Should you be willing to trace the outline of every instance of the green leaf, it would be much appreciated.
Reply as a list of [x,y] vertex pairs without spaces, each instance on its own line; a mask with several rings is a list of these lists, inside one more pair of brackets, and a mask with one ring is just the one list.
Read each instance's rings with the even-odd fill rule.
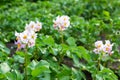
[[100,70],[96,76],[97,78],[99,80],[98,78],[100,78],[106,80],[118,80],[118,78],[114,73],[113,71],[107,68],[103,68],[101,71]]
[[65,44],[61,44],[62,49],[63,53],[66,53],[67,50],[69,50],[69,46]]
[[67,43],[71,46],[76,46],[75,39],[73,37],[69,37],[67,40]]
[[49,69],[49,65],[51,65],[45,60],[41,60],[36,66],[36,68],[40,66],[47,66]]
[[22,57],[18,55],[14,55],[14,60],[20,62],[20,63],[24,63],[24,57]]
[[70,78],[71,70],[66,66],[64,64],[62,69],[64,69],[60,71],[57,75],[58,79],[61,80],[69,80]]
[[107,11],[103,11],[103,13],[106,17],[110,17],[110,13]]
[[44,72],[50,73],[50,71],[48,67],[46,66],[41,66],[37,68],[36,68],[32,71],[32,75],[33,77],[37,77],[39,75]]
[[58,50],[59,49],[55,48],[50,47],[49,50],[50,48],[50,53],[54,54],[52,55],[57,55],[58,54]]
[[41,60],[36,66],[34,70],[32,70],[32,73],[31,73],[33,77],[36,77],[43,73],[50,73],[49,67],[49,63],[47,61],[43,60]]
[[15,71],[17,78],[17,80],[23,80],[23,76],[24,75],[20,74],[20,71],[19,73],[16,69]]
[[5,44],[4,43],[0,41],[0,46],[1,48],[5,48]]
[[86,80],[84,73],[80,70],[78,70],[74,68],[72,68],[72,79],[75,80],[84,80],[82,79]]
[[17,77],[15,73],[13,72],[8,72],[6,75],[7,80],[16,80],[16,76]]
[[35,70],[35,68],[38,63],[38,62],[34,60],[27,66],[33,70],[34,68]]
[[54,38],[53,40],[52,36],[46,36],[43,40],[43,41],[46,45],[53,46],[54,46]]
[[85,60],[89,62],[91,60],[90,55],[86,49],[82,46],[80,46],[78,47],[79,51],[78,49],[79,53],[76,54],[80,57],[82,56]]
[[25,53],[22,51],[16,51],[16,55],[17,54],[23,57],[25,56]]
[[8,49],[7,47],[3,49],[3,53],[4,52],[8,54],[10,54],[10,49]]
[[79,47],[71,47],[71,50],[73,53],[77,53],[75,54],[80,58],[82,58],[89,62],[91,60],[90,55],[89,53],[88,55],[88,51],[82,46],[77,46]]

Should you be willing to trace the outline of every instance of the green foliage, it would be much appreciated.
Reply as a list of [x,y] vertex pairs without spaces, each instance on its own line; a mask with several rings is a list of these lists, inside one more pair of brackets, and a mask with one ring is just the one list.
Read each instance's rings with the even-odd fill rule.
[[[119,43],[120,38],[120,34],[116,34],[120,32],[120,0],[3,0],[1,1],[0,2],[0,33],[0,61],[1,63],[5,62],[8,63],[9,67],[11,68],[9,72],[5,73],[4,74],[1,70],[0,73],[0,80],[24,80],[25,75],[24,70],[25,66],[25,55],[27,55],[27,74],[28,80],[88,80],[90,77],[90,80],[118,80],[120,77],[120,59],[119,61],[120,53],[120,41]],[[24,30],[25,24],[30,22],[31,21],[38,21],[42,22],[42,27],[43,27],[38,34],[38,38],[37,38],[35,46],[32,48],[28,49],[28,53],[25,53],[24,50],[18,51],[14,52],[11,50],[16,50],[16,46],[12,45],[13,47],[11,48],[7,48],[6,44],[9,44],[6,42],[13,43],[15,40],[15,34],[14,36],[15,31],[21,32]],[[100,65],[99,67],[98,61],[99,55],[93,53],[93,48],[94,42],[97,40],[110,40],[114,43],[114,49],[113,47],[114,52],[115,53],[110,56],[105,56],[101,61]],[[63,39],[63,43],[61,43],[61,33],[53,28],[53,20],[59,15],[68,15],[70,18],[71,25],[70,23],[71,28],[69,28],[62,33]]]

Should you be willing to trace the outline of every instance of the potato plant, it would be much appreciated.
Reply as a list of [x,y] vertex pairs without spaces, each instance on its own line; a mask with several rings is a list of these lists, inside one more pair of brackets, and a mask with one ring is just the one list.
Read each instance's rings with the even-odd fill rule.
[[4,0],[0,2],[0,59],[0,80],[119,80],[120,78],[120,41],[119,43],[120,35],[120,0]]

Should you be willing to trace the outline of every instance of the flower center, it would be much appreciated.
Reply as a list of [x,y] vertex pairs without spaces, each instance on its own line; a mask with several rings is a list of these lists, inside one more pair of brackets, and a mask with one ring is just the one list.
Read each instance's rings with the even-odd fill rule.
[[64,22],[66,19],[67,18],[64,18]]
[[34,35],[32,35],[33,40],[34,39]]
[[64,23],[65,27],[67,24],[68,23]]
[[27,37],[27,35],[25,35],[24,34],[23,39],[26,39]]
[[99,48],[101,47],[101,44],[100,44],[96,47]]
[[33,28],[34,28],[34,25],[30,26]]
[[109,51],[109,48],[107,46],[106,51]]

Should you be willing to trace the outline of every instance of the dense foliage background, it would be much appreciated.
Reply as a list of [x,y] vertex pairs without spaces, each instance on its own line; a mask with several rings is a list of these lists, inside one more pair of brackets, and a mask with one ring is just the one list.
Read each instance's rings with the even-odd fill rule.
[[[24,76],[24,52],[20,51],[15,52],[16,48],[15,44],[14,46],[15,37],[14,33],[16,31],[20,32],[24,30],[25,24],[30,22],[31,21],[37,21],[37,20],[43,23],[42,30],[38,33],[38,37],[36,41],[36,46],[30,49],[29,50],[29,54],[28,65],[27,70],[28,68],[28,76],[29,80],[116,80],[120,79],[120,23],[120,0],[1,0],[0,3],[0,63],[7,62],[11,69],[11,71],[5,74],[1,69],[0,74],[0,79],[4,80],[8,79],[9,80],[23,80]],[[98,40],[109,40],[114,43],[114,54],[105,58],[106,59],[101,62],[101,68],[100,71],[97,67],[97,61],[98,55],[97,55],[93,53],[94,43],[94,42]],[[71,24],[71,28],[68,29],[64,31],[64,43],[61,43],[61,37],[59,32],[53,28],[53,19],[54,19],[59,15],[68,15],[70,18]]]

